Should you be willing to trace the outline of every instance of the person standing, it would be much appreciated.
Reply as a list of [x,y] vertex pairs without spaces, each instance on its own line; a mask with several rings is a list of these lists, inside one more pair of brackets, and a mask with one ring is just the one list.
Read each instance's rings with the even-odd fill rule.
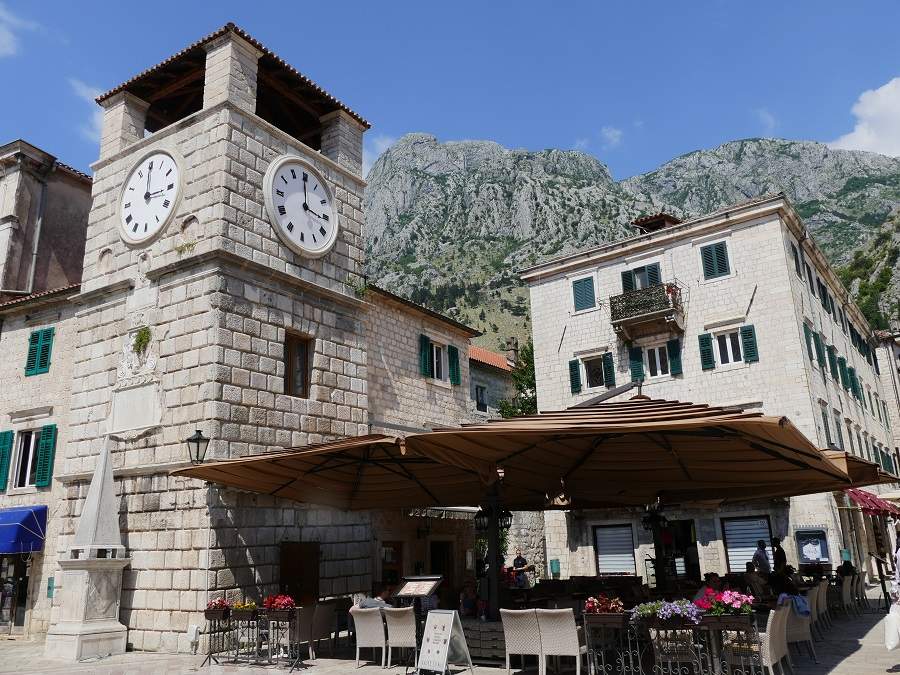
[[760,573],[767,574],[771,574],[771,566],[766,548],[766,542],[763,540],[758,540],[757,545],[757,549],[752,558],[753,564]]
[[777,537],[772,537],[773,555],[773,568],[776,573],[781,573],[787,565],[786,556],[785,552],[781,545],[781,540]]

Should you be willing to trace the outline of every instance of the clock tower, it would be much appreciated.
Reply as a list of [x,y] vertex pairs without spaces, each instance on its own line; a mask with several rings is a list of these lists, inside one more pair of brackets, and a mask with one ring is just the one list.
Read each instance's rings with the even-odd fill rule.
[[[212,592],[239,599],[276,590],[279,541],[303,541],[304,527],[317,519],[311,511],[276,499],[228,492],[168,473],[189,463],[184,440],[199,429],[210,440],[207,458],[230,458],[368,433],[367,355],[362,300],[354,293],[364,265],[362,137],[368,122],[240,29],[230,23],[97,98],[104,111],[100,156],[94,166],[93,203],[88,222],[73,381],[71,423],[62,481],[69,486],[60,549],[68,552],[90,479],[100,457],[108,455],[115,479],[123,543],[132,566],[124,574],[120,613],[133,649],[188,651],[188,626],[202,622],[202,611]],[[350,582],[343,592],[367,590],[372,578],[362,575]],[[342,516],[348,528],[367,526],[352,515]],[[334,551],[336,565],[347,549]]]

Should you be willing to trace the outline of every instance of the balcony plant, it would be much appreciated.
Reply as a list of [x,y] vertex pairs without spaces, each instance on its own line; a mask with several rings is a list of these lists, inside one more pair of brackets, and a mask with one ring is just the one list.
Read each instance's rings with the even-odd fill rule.
[[223,621],[229,618],[231,607],[228,601],[224,598],[216,598],[208,603],[204,613],[205,619],[209,621]]
[[266,611],[267,618],[272,621],[289,621],[295,607],[295,601],[291,596],[284,594],[270,595],[263,600],[263,606]]
[[257,617],[257,607],[255,601],[251,600],[243,600],[245,601],[233,603],[231,617],[235,620],[255,620]]
[[752,604],[755,598],[751,595],[745,595],[736,591],[728,590],[718,592],[708,587],[703,596],[694,601],[694,605],[704,612],[704,624],[708,625],[733,624],[736,618],[741,618],[737,623],[744,624],[748,622],[753,613]]
[[625,611],[622,601],[617,597],[611,598],[601,593],[598,597],[589,597],[584,603],[584,619],[586,625],[592,625],[616,627],[623,627],[627,624],[629,616]]
[[656,601],[642,604],[634,608],[633,613],[634,619],[645,621],[653,628],[680,628],[699,624],[702,617],[702,610],[690,601],[683,599],[672,601]]

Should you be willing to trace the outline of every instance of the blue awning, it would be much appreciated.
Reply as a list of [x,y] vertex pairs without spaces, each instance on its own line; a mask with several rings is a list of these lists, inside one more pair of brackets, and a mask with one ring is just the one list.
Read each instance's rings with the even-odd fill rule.
[[0,509],[0,554],[23,553],[41,551],[44,544],[48,506],[44,505]]

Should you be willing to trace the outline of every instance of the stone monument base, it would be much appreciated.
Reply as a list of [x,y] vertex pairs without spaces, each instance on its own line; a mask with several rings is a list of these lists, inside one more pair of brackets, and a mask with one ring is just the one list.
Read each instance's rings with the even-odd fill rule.
[[70,661],[79,661],[91,658],[126,653],[127,628],[116,620],[89,625],[75,626],[53,626],[47,635],[45,645],[45,657]]

